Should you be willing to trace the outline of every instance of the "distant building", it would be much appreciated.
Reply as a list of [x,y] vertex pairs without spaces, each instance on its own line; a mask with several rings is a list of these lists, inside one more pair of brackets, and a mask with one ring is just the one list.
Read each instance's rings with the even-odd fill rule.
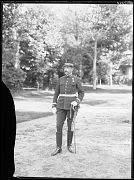
[[127,84],[129,83],[130,85],[130,81],[132,84],[132,52],[130,51],[126,51],[125,53],[125,57],[121,63],[119,67],[120,74],[119,72],[120,79],[120,83]]

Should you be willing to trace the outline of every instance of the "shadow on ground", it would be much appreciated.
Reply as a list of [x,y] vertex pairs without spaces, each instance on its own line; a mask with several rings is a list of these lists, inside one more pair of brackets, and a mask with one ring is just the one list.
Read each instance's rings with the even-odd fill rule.
[[23,90],[18,93],[19,94],[14,95],[14,99],[21,100],[25,100],[25,98],[29,99],[34,98],[40,99],[38,98],[43,99],[45,98],[46,99],[51,99],[53,97],[53,93],[51,92],[47,92],[40,90],[42,91],[33,90],[31,91],[27,90]]
[[115,94],[113,93],[118,94],[130,93],[133,91],[130,89],[125,89],[120,87],[116,88],[111,89],[113,88],[108,88],[106,89],[102,87],[103,88],[96,88],[94,91],[93,87],[86,85],[88,86],[84,85],[83,87],[85,92],[88,93],[106,93]]
[[54,114],[51,112],[39,112],[27,111],[21,112],[23,111],[16,111],[16,121],[17,123],[21,123],[26,121],[30,121],[34,119],[43,118],[44,117],[45,118],[49,116],[52,116]]
[[94,106],[102,104],[107,104],[108,102],[109,101],[103,100],[95,100],[91,101],[93,100],[87,101],[84,100],[81,104],[86,104],[92,106]]

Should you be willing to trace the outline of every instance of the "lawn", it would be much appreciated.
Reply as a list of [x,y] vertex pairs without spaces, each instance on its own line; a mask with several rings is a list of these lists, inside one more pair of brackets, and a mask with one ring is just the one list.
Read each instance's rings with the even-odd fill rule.
[[20,123],[25,121],[29,121],[40,118],[44,117],[45,119],[45,117],[53,115],[52,112],[43,112],[45,113],[41,112],[28,112],[30,111],[26,112],[28,111],[24,112],[20,111],[16,111],[16,117],[17,123]]
[[[126,86],[100,86],[94,91],[91,86],[84,86],[85,91],[85,95],[76,118],[75,132],[76,138],[76,148],[77,146],[76,154],[72,154],[67,151],[66,144],[67,126],[65,121],[63,129],[63,143],[62,147],[63,149],[62,154],[57,155],[56,157],[52,157],[51,154],[54,150],[56,145],[55,135],[56,129],[56,116],[51,113],[51,108],[54,91],[38,91],[32,90],[28,91],[24,91],[14,97],[17,119],[17,129],[15,151],[15,175],[21,177],[46,177],[69,178],[79,178],[124,179],[130,179],[131,175],[131,138],[132,104],[132,87]],[[72,148],[74,148],[74,142],[73,140]]]
[[[21,123],[22,122],[36,119],[53,115],[51,111],[51,106],[53,94],[55,92],[51,91],[44,91],[40,90],[38,91],[35,89],[31,89],[33,90],[26,89],[28,90],[23,90],[14,96],[14,99],[16,103],[16,115],[17,123]],[[131,87],[127,86],[111,86],[113,87],[107,86],[100,86],[95,90],[93,90],[92,86],[84,85],[84,89],[86,94],[86,98],[84,98],[82,104],[87,104],[91,106],[101,105],[106,106],[109,104],[107,103],[111,103],[109,97],[112,95],[116,95],[117,99],[115,100],[114,98],[114,104],[115,106],[115,101],[118,101],[118,98],[120,98],[120,94],[129,94],[132,92]],[[96,97],[92,98],[91,99],[90,95],[95,93]],[[48,109],[46,111],[46,104],[44,103],[48,103],[47,104]],[[100,96],[102,97],[100,98],[96,98]],[[104,94],[106,94],[105,97],[104,99]],[[44,108],[43,105],[43,104],[45,104]],[[111,100],[112,102],[112,97]],[[37,106],[37,110],[36,108]]]

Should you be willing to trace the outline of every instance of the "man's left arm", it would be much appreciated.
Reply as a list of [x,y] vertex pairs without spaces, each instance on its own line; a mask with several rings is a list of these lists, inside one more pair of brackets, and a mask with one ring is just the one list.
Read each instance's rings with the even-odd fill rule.
[[83,89],[81,80],[78,78],[77,77],[76,86],[78,94],[78,98],[77,96],[76,101],[79,105],[83,99],[84,95],[84,89]]

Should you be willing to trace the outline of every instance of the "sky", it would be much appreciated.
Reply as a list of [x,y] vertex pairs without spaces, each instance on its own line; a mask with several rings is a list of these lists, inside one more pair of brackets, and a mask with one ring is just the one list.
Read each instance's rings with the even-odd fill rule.
[[[73,9],[80,10],[84,10],[84,8],[85,8],[90,4],[81,4],[83,3],[79,4],[66,4],[68,3],[64,4],[56,3],[54,4],[50,3],[46,4],[48,3],[43,3],[42,4],[43,6],[41,7],[46,6],[52,9],[52,11],[53,11],[57,14],[62,15],[62,12],[63,14],[65,10],[69,7]],[[34,6],[36,6],[42,3],[36,3],[35,4],[31,3],[23,3],[23,11],[24,11],[28,8],[30,8]],[[131,8],[133,11],[133,4],[120,4],[120,7],[121,5],[124,9],[124,11],[129,11]]]
[[[44,5],[44,7],[49,7],[57,16],[61,17],[68,7],[69,8],[70,8],[78,10],[83,10],[85,9],[86,11],[87,6],[91,4],[78,4],[74,3],[76,4],[73,4],[69,3],[71,4],[65,3],[66,4],[54,3],[56,4],[50,3],[33,3],[35,4],[31,3],[23,3],[22,13],[25,12],[26,9],[42,4],[42,9]],[[133,4],[120,4],[120,7],[121,5],[124,9],[124,11],[129,11],[131,9],[133,12]],[[133,15],[130,20],[131,22],[132,24],[133,22]]]
[[[55,4],[51,3],[34,3],[36,4],[30,3],[23,3],[23,4],[26,8],[35,6],[41,4],[44,6],[47,6],[53,9],[63,11],[68,7],[70,7],[78,9],[82,9],[86,7],[88,5],[90,4],[81,4],[83,3],[79,4],[74,3],[76,4],[66,4],[68,3],[64,4],[56,3]],[[124,11],[125,10],[127,11],[133,7],[133,4],[120,4],[120,6],[124,7]]]
[[[43,3],[42,6],[43,4],[42,8],[43,6],[46,7],[46,6],[50,8],[54,11],[59,14],[61,14],[69,7],[73,8],[74,10],[74,8],[78,10],[79,8],[79,10],[82,9],[86,8],[88,4],[53,4],[49,3],[51,4]],[[23,5],[23,9],[24,11],[28,8],[30,8],[40,4],[40,3],[33,4],[29,3],[29,4],[24,3]]]

